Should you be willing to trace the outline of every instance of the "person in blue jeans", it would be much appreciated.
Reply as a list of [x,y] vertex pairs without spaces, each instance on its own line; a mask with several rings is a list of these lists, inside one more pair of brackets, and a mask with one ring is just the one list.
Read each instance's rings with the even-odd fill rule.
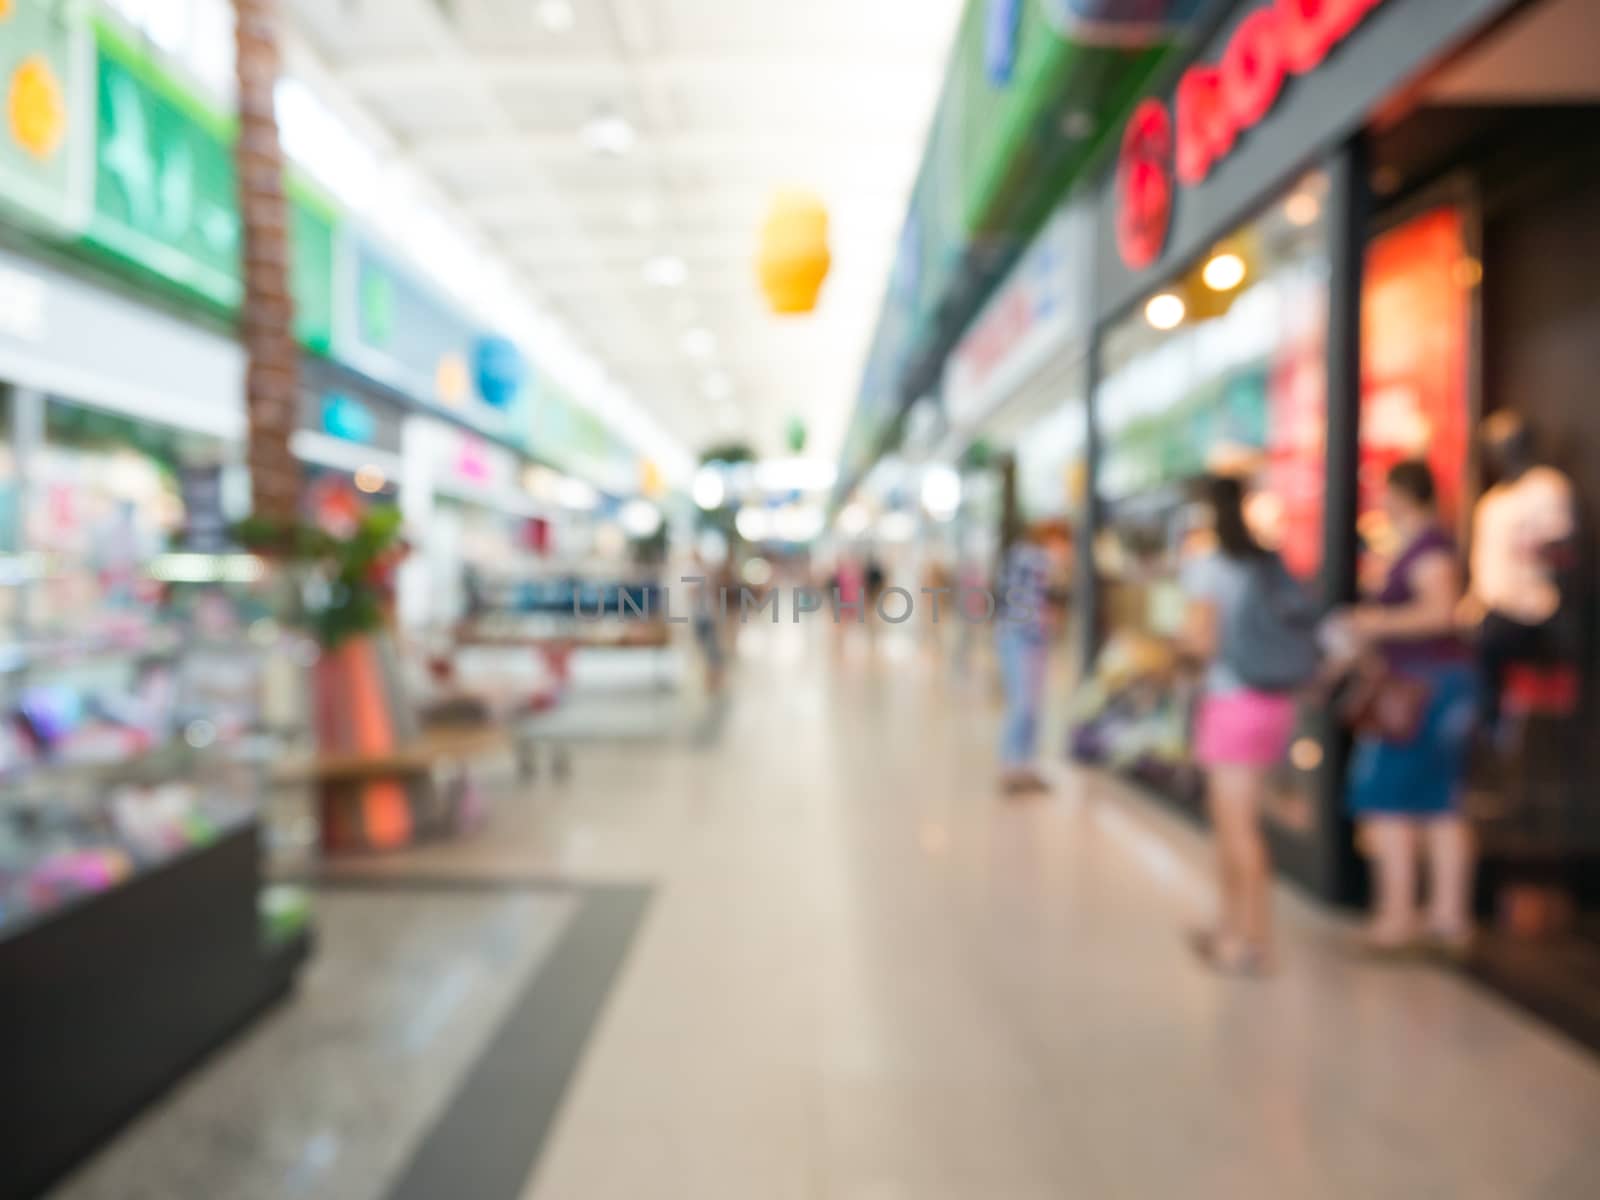
[[997,628],[996,645],[1003,684],[1004,706],[1000,750],[1002,790],[1009,795],[1035,794],[1049,789],[1036,769],[1039,722],[1044,698],[1050,640],[1059,622],[1057,605],[1064,590],[1058,586],[1070,561],[1071,535],[1067,525],[1058,521],[1041,521],[1030,527],[1024,537],[1008,550],[1000,576],[996,610]]

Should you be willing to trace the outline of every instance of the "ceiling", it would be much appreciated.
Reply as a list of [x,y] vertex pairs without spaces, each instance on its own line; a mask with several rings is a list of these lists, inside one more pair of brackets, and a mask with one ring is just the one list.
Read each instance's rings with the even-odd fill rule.
[[[807,454],[837,458],[963,0],[341,0],[288,0],[296,52],[313,55],[319,74],[385,134],[517,272],[520,281],[690,453],[731,438],[748,439],[761,454],[783,453],[785,426],[798,416],[810,430]],[[816,313],[799,319],[771,316],[758,290],[753,267],[760,227],[774,192],[793,185],[816,191],[830,211],[834,266]],[[603,154],[587,146],[582,131],[596,116],[621,117],[635,138],[626,154]],[[647,284],[645,265],[665,257],[682,259],[688,274],[680,287]]]
[[1600,7],[1591,0],[1541,0],[1515,13],[1488,39],[1438,72],[1429,82],[1423,95],[1431,103],[1446,104],[1576,103],[1593,101],[1600,94],[1599,75],[1594,66],[1594,47],[1600,46]]

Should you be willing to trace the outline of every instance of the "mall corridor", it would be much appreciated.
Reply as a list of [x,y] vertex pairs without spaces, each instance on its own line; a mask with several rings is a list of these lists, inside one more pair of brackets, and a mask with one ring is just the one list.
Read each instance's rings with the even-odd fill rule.
[[1600,1200],[1600,270],[1600,0],[0,0],[0,1200]]
[[[1587,1198],[1600,1174],[1600,1065],[1482,989],[1428,965],[1376,966],[1352,956],[1350,929],[1282,889],[1286,961],[1271,981],[1219,980],[1185,951],[1179,930],[1205,910],[1206,858],[1198,835],[1128,789],[1093,773],[1062,773],[1055,797],[1025,804],[997,799],[993,785],[993,705],[983,685],[959,679],[905,637],[852,646],[837,661],[827,640],[787,627],[751,631],[721,726],[700,741],[578,751],[570,780],[503,797],[485,834],[436,850],[339,870],[340,884],[318,890],[323,940],[294,1000],[192,1078],[56,1194],[62,1199],[176,1195],[333,1197],[462,1196],[482,1200],[749,1200],[1045,1200],[1065,1196]],[[545,988],[585,1010],[543,1024],[522,1012]],[[564,1096],[560,1038],[595,1021]],[[596,902],[613,910],[606,920],[574,916]],[[358,888],[353,872],[389,880]]]

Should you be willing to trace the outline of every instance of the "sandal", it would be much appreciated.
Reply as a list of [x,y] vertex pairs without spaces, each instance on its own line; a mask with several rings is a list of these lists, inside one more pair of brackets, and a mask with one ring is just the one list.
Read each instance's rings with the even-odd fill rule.
[[1452,964],[1459,965],[1466,962],[1471,958],[1475,942],[1474,930],[1469,929],[1450,932],[1435,930],[1428,933],[1422,945],[1422,949],[1431,956]]
[[1242,978],[1265,979],[1275,973],[1272,954],[1264,948],[1237,942],[1235,949],[1226,948],[1220,935],[1207,930],[1195,930],[1190,933],[1190,944],[1203,963],[1217,974]]

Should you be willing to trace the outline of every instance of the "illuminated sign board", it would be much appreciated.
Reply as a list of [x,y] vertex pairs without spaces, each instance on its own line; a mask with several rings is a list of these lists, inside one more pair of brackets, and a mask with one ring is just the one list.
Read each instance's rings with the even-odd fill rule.
[[1150,265],[1159,256],[1170,221],[1175,182],[1192,187],[1204,181],[1218,162],[1226,158],[1242,135],[1268,117],[1289,76],[1310,74],[1383,0],[1273,0],[1244,17],[1216,63],[1193,65],[1179,80],[1172,109],[1159,99],[1147,99],[1136,108],[1125,131],[1117,179],[1117,241],[1125,263],[1136,270]]

